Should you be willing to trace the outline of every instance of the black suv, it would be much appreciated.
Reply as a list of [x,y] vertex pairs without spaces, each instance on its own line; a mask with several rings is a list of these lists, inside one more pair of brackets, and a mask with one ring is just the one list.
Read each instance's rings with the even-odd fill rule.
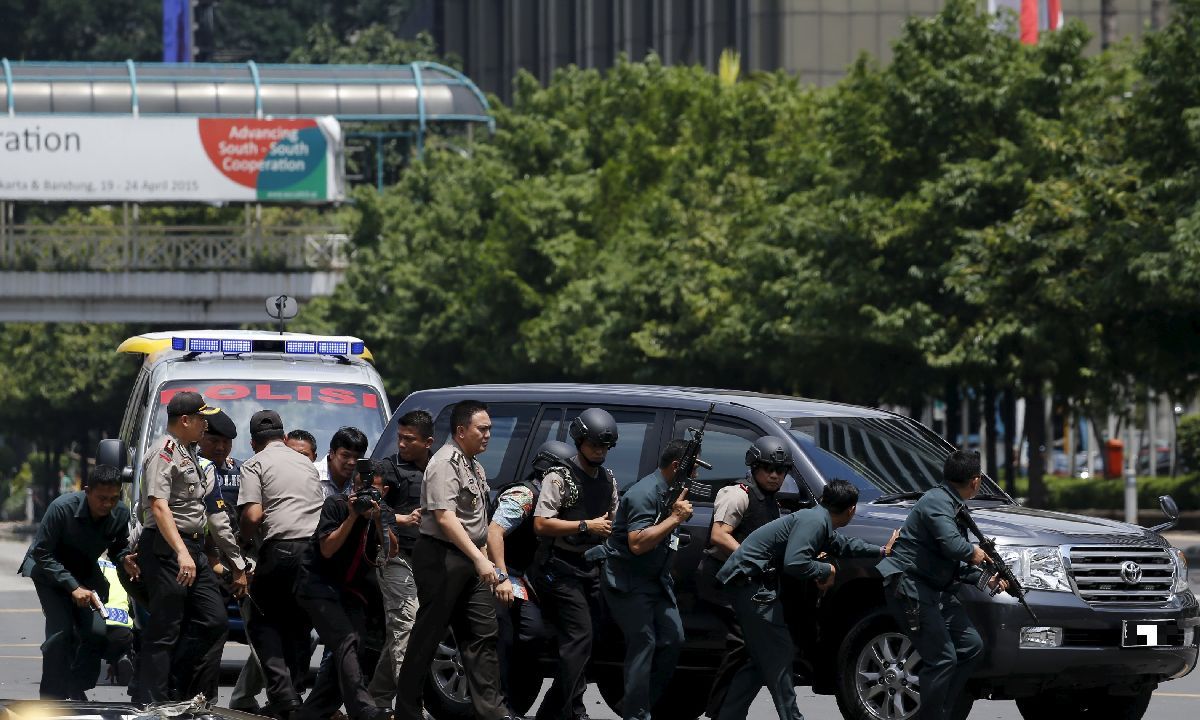
[[[724,649],[721,623],[696,599],[693,577],[707,539],[716,488],[745,478],[744,453],[750,442],[765,434],[783,439],[791,448],[795,466],[778,497],[790,509],[812,505],[829,479],[848,479],[860,489],[859,513],[844,533],[882,544],[904,520],[916,494],[939,483],[944,459],[954,448],[919,423],[893,413],[849,405],[735,391],[626,385],[529,384],[467,386],[414,392],[400,404],[372,454],[379,458],[395,453],[397,417],[413,409],[425,409],[435,416],[435,448],[447,438],[451,405],[468,397],[489,403],[493,428],[489,450],[480,457],[494,489],[528,473],[536,448],[547,439],[565,440],[568,422],[586,407],[604,407],[619,422],[619,441],[606,460],[622,490],[654,469],[662,446],[696,426],[711,402],[717,404],[705,434],[702,457],[713,465],[690,494],[696,514],[684,527],[674,569],[687,640],[676,675],[654,717],[696,719],[704,710],[705,694]],[[1095,717],[1141,718],[1157,683],[1187,675],[1197,662],[1198,601],[1188,588],[1184,557],[1157,534],[1136,525],[1020,507],[988,478],[979,496],[969,504],[983,532],[994,537],[1027,589],[1037,623],[1007,594],[992,598],[972,587],[959,592],[986,643],[986,657],[969,688],[976,698],[1014,699],[1027,720],[1068,717],[1069,712],[1096,705]],[[915,716],[919,695],[915,652],[885,611],[880,580],[873,561],[843,560],[835,587],[818,603],[810,586],[783,587],[798,649],[795,665],[798,681],[823,694],[834,694],[845,718],[902,720]],[[434,663],[425,704],[438,720],[471,716],[451,637]],[[622,695],[620,633],[614,625],[597,636],[619,639],[597,648],[590,678],[612,706]],[[533,703],[540,680],[513,699],[521,712]],[[541,675],[551,675],[554,658],[546,658]]]

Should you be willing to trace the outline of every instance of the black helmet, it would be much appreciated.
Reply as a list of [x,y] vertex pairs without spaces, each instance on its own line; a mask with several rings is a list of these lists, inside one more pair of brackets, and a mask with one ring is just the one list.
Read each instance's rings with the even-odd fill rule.
[[618,435],[618,430],[616,422],[610,413],[602,409],[596,408],[590,408],[585,410],[569,424],[569,435],[578,447],[585,438],[596,444],[611,447],[617,445]]
[[565,442],[554,440],[549,440],[541,445],[536,452],[533,464],[535,472],[544,473],[552,467],[566,464],[575,454],[576,450]]
[[792,461],[791,454],[781,439],[771,436],[762,436],[748,448],[745,458],[746,465],[752,467],[758,464],[785,464],[790,465]]

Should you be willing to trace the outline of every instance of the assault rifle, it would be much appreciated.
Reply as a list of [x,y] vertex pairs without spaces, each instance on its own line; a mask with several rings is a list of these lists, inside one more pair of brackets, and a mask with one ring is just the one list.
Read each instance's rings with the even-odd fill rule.
[[661,521],[679,499],[691,481],[691,476],[697,465],[711,470],[711,466],[698,459],[706,426],[710,416],[715,407],[715,403],[710,403],[699,428],[689,428],[691,436],[686,445],[677,470],[668,489],[664,508],[656,520],[656,524]]
[[[1007,582],[1007,593],[1014,597],[1029,614],[1036,624],[1039,620],[1025,598],[1026,591],[1021,585],[1010,568],[997,550],[995,540],[984,535],[965,506],[961,506],[958,511],[959,518],[965,526],[977,539],[980,547],[988,557],[988,561],[997,576]],[[1000,591],[993,589],[989,593],[994,596]]]

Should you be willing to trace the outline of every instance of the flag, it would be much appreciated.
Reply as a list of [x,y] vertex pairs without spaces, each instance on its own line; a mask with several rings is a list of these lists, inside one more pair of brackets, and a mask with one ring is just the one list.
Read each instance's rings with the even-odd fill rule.
[[994,15],[1006,9],[1016,14],[1018,21],[1017,28],[1021,42],[1027,44],[1036,44],[1040,33],[1059,29],[1063,23],[1063,16],[1061,8],[1061,0],[988,0],[988,12]]
[[162,4],[163,12],[163,63],[192,63],[191,0],[163,0]]

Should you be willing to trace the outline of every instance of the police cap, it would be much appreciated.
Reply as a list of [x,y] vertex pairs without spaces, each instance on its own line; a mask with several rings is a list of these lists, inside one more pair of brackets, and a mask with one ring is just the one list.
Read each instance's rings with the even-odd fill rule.
[[217,435],[231,440],[236,439],[237,435],[236,426],[232,419],[222,410],[218,410],[216,413],[207,416],[208,426],[207,433]]
[[167,417],[178,417],[199,414],[209,416],[219,412],[218,408],[208,406],[200,394],[193,391],[184,391],[176,394],[169,400],[167,407]]

